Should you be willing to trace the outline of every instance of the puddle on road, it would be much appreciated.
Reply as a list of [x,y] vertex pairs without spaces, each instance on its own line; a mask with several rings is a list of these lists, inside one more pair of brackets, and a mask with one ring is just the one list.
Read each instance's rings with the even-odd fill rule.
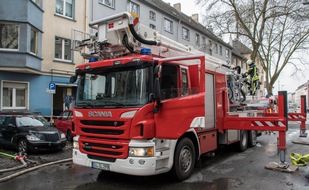
[[242,184],[241,180],[238,179],[224,178],[215,179],[213,182],[206,182],[202,181],[194,182],[182,181],[184,182],[178,182],[172,179],[172,177],[168,174],[164,174],[156,176],[142,177],[133,176],[113,173],[101,172],[98,176],[97,181],[95,182],[84,184],[74,188],[79,190],[94,189],[128,189],[126,190],[133,189],[158,189],[171,190],[192,189],[196,189],[219,190],[227,190],[232,188],[236,188]]

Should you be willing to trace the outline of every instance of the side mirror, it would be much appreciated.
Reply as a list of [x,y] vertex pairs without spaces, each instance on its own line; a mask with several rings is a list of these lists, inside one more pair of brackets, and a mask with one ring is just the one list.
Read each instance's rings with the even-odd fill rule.
[[75,75],[71,76],[69,82],[71,83],[75,83],[77,79],[77,77],[78,76]]
[[155,68],[154,73],[155,78],[154,83],[154,95],[156,102],[156,107],[154,109],[154,113],[157,113],[160,106],[162,105],[161,100],[161,90],[160,83],[161,69],[162,69],[161,65],[157,65]]

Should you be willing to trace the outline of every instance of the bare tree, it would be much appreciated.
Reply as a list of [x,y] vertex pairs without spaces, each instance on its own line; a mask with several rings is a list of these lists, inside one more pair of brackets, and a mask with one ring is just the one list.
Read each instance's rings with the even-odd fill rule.
[[251,59],[254,60],[259,59],[266,74],[266,84],[267,92],[271,94],[274,85],[280,74],[288,64],[293,65],[295,69],[294,73],[299,71],[298,63],[306,64],[305,60],[301,60],[298,56],[298,52],[308,49],[309,45],[308,41],[309,31],[309,5],[304,5],[298,0],[196,0],[198,4],[202,5],[206,8],[205,13],[205,21],[209,24],[210,22],[218,35],[227,34],[234,34],[242,42],[252,48]]

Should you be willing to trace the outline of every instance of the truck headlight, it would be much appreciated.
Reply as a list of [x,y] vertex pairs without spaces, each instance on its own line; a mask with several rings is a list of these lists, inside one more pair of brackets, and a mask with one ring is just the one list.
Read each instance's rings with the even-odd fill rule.
[[130,147],[129,150],[129,156],[136,157],[150,157],[154,156],[154,148],[152,147],[142,147],[144,148],[138,147]]

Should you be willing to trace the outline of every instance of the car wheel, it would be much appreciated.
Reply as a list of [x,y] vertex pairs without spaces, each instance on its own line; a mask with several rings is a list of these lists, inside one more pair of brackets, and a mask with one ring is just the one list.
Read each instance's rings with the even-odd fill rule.
[[253,147],[256,146],[257,142],[257,132],[254,130],[250,130],[252,131],[248,131],[248,143],[249,147]]
[[67,141],[72,142],[73,140],[73,136],[71,131],[69,129],[67,132]]
[[24,138],[23,138],[19,140],[18,143],[17,148],[19,153],[27,153],[28,151],[28,147],[29,149],[28,145],[28,141]]
[[179,180],[184,180],[190,177],[190,176],[193,172],[195,165],[195,157],[196,159],[195,152],[195,148],[193,143],[189,138],[185,137],[178,143],[176,149],[174,159],[174,163],[173,168],[174,176]]
[[240,133],[240,141],[238,143],[238,147],[240,152],[242,152],[246,150],[248,146],[248,132],[245,130],[241,130]]

